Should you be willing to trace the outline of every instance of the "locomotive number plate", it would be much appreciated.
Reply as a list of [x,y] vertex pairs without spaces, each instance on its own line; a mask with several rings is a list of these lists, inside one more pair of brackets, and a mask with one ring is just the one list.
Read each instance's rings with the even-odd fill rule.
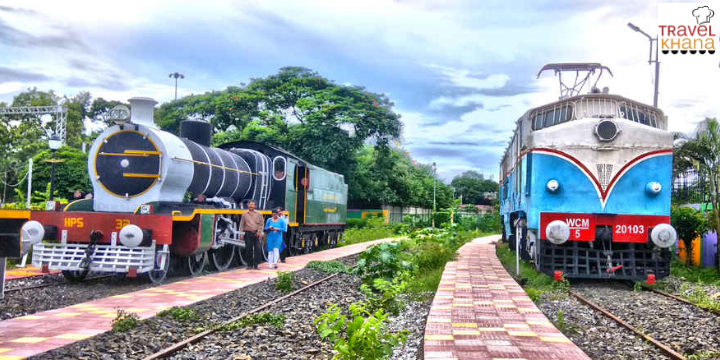
[[570,231],[569,241],[593,241],[595,237],[596,216],[592,214],[554,213],[541,213],[541,239],[547,239],[545,231],[546,228],[549,223],[555,220],[560,220],[568,224]]
[[648,222],[645,217],[639,216],[626,215],[624,216],[618,216],[613,225],[613,241],[620,242],[644,243],[648,240],[648,235],[650,228],[655,225]]

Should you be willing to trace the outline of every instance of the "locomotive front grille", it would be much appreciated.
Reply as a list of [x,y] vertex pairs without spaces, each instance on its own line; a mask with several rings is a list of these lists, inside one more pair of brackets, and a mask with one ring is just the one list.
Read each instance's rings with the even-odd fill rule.
[[[143,273],[155,269],[156,251],[155,242],[151,246],[130,248],[124,246],[96,245],[89,271],[125,273],[132,268],[136,268],[138,273]],[[80,263],[86,256],[86,251],[88,244],[59,244],[41,243],[33,245],[32,265],[41,268],[46,264],[50,270],[82,270]]]
[[[652,245],[648,244],[624,243],[612,243],[611,264],[608,264],[607,254],[598,241],[594,245],[594,249],[589,245],[593,242],[580,242],[574,241],[559,245],[553,244],[547,241],[539,241],[537,265],[541,272],[551,275],[556,271],[561,271],[566,278],[599,278],[629,280],[643,280],[650,274],[654,274],[658,280],[670,275],[670,253],[666,248],[660,251],[654,250]],[[616,268],[614,273],[609,265]]]

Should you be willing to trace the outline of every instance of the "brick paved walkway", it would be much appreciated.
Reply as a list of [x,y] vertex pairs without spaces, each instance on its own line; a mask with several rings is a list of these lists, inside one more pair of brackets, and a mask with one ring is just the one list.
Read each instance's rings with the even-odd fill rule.
[[425,360],[454,359],[458,360],[473,359],[568,359],[577,360],[590,359],[585,354],[560,332],[551,323],[527,296],[524,291],[505,270],[495,254],[495,246],[490,243],[498,240],[500,236],[491,236],[477,239],[463,246],[458,252],[458,261],[447,263],[427,320],[424,341],[424,356]]
[[[21,359],[72,343],[110,330],[118,309],[138,314],[142,320],[156,315],[160,311],[176,306],[185,306],[275,277],[277,272],[267,268],[267,264],[262,264],[259,271],[240,269],[189,279],[130,293],[124,294],[8,320],[0,321],[0,360]],[[362,252],[369,246],[381,242],[391,240],[386,239],[347,246],[301,256],[287,257],[287,263],[280,264],[280,271],[296,271],[305,267],[308,262],[315,260],[323,261],[331,260]]]

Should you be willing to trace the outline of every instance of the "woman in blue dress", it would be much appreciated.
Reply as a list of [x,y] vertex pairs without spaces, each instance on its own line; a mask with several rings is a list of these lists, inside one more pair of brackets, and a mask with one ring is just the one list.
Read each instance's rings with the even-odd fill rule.
[[272,217],[267,219],[265,226],[265,231],[267,234],[267,240],[268,262],[269,268],[278,268],[277,261],[278,263],[280,251],[282,251],[284,247],[283,237],[283,233],[287,231],[285,221],[279,217],[280,213],[280,209],[274,209],[272,213]]

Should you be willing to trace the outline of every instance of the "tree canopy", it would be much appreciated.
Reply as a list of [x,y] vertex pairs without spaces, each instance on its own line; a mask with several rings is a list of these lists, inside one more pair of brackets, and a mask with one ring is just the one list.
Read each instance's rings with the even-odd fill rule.
[[482,174],[480,174],[474,171],[466,171],[452,179],[451,185],[455,190],[456,196],[462,196],[463,200],[463,203],[477,205],[493,205],[498,199],[486,196],[484,195],[487,193],[497,193],[499,184],[491,180],[485,180]]

